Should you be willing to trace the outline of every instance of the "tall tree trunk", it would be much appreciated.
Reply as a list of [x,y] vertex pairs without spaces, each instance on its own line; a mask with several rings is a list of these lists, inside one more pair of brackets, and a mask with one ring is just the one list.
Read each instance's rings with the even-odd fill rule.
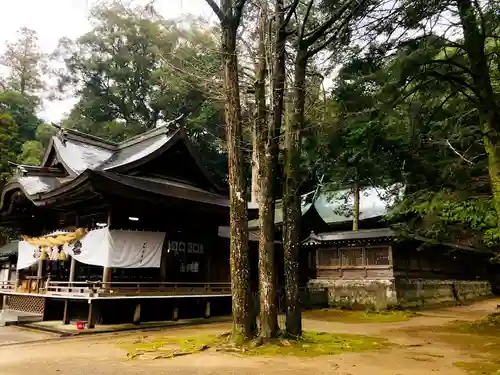
[[356,181],[353,185],[354,204],[353,211],[353,225],[352,230],[354,231],[358,231],[359,229],[360,206],[360,187],[359,182]]
[[300,133],[304,122],[305,96],[305,86],[307,55],[306,51],[298,49],[295,61],[293,106],[294,113],[292,120],[288,122],[285,128],[285,149],[284,172],[285,178],[283,200],[284,226],[283,232],[284,258],[285,288],[287,310],[286,315],[286,332],[292,335],[301,335],[302,329],[301,314],[299,296],[298,263],[299,239],[301,214],[300,197],[298,187],[298,175],[300,163],[301,137]]
[[[279,188],[280,177],[278,179],[279,169],[280,137],[283,121],[283,117],[285,113],[285,106],[284,101],[286,78],[286,43],[288,34],[286,30],[287,24],[285,20],[284,0],[276,0],[274,12],[275,16],[274,20],[275,24],[274,32],[275,32],[273,49],[274,65],[271,79],[272,93],[272,122],[270,134],[272,134],[270,151],[273,159],[272,163],[273,179],[273,192],[272,221],[275,221],[275,202],[277,198],[276,193]],[[280,287],[278,276],[275,276],[276,288]],[[273,237],[275,232],[273,224]],[[293,8],[288,10],[293,12]]]
[[241,342],[251,337],[252,333],[252,327],[250,307],[250,296],[251,298],[249,267],[248,240],[248,224],[246,190],[246,183],[244,173],[244,167],[242,147],[242,120],[239,91],[238,66],[236,51],[236,25],[231,25],[223,30],[222,40],[224,59],[224,83],[226,98],[225,107],[226,135],[228,150],[228,161],[230,196],[230,255],[233,325],[232,335],[235,342]]
[[221,31],[224,78],[226,135],[228,158],[229,180],[230,222],[230,265],[233,321],[232,334],[232,341],[239,344],[251,337],[253,333],[255,316],[251,311],[251,291],[249,270],[248,233],[248,218],[246,192],[246,185],[242,144],[243,139],[242,118],[239,87],[238,68],[238,60],[236,50],[236,44],[237,32],[246,0],[221,0],[219,5],[213,0],[205,0],[220,20]]
[[488,155],[488,170],[490,178],[491,189],[493,198],[493,202],[494,208],[497,214],[497,227],[500,228],[500,151],[497,138],[493,138],[488,134],[488,130],[491,129],[491,125],[488,123],[483,123],[482,129],[485,134],[483,138],[485,149]]
[[260,337],[267,339],[277,336],[276,284],[275,276],[274,245],[274,215],[273,182],[274,178],[273,167],[273,153],[275,153],[272,139],[274,135],[268,125],[268,114],[266,102],[266,81],[267,75],[266,52],[266,35],[268,20],[266,5],[264,0],[260,7],[259,25],[258,60],[256,87],[257,119],[257,140],[259,167],[258,172],[260,185],[259,190],[259,218],[260,222],[259,257],[260,328]]
[[259,185],[259,173],[258,144],[257,133],[258,121],[259,120],[255,119],[252,124],[252,153],[251,168],[252,166],[251,175],[251,202],[258,203]]
[[485,16],[477,13],[471,0],[457,0],[457,4],[464,37],[464,46],[468,56],[475,90],[479,100],[478,109],[480,114],[481,126],[483,134],[484,147],[488,155],[488,169],[489,173],[494,206],[497,216],[497,227],[500,227],[500,116],[491,82],[490,70],[485,50],[485,31],[480,29],[481,21],[477,18]]

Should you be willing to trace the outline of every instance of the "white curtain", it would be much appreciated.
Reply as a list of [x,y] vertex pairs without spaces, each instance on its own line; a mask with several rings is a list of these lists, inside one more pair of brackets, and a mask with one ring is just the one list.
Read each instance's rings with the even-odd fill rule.
[[108,254],[108,267],[121,268],[159,268],[161,263],[162,250],[165,236],[165,232],[146,232],[118,230],[110,230]]
[[18,246],[18,251],[17,268],[18,270],[28,268],[36,264],[38,256],[37,251],[38,250],[37,246],[32,245],[25,241],[19,241]]
[[108,267],[109,240],[110,234],[108,228],[101,229],[95,230],[89,232],[80,240],[63,247],[63,251],[67,254],[69,254],[75,258],[79,262],[90,265],[103,266]]
[[[165,232],[149,232],[114,230],[110,230],[107,228],[100,229],[91,231],[80,240],[63,247],[63,251],[72,256],[81,263],[99,266],[117,268],[159,268],[161,263],[162,250],[165,236]],[[37,246],[28,243],[24,241],[20,241],[17,269],[21,269],[29,267],[37,262]]]

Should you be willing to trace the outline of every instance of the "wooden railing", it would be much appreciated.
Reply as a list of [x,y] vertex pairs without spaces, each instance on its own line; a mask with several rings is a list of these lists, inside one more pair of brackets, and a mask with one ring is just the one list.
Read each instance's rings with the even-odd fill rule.
[[167,282],[70,282],[48,281],[43,291],[48,294],[69,296],[68,295],[93,297],[106,296],[160,296],[167,295],[178,296],[201,295],[213,296],[220,295],[227,295],[231,293],[230,283],[222,283],[218,282],[206,283],[195,283],[183,282],[181,283]]
[[3,291],[13,291],[15,290],[16,282],[14,281],[0,281],[0,290]]

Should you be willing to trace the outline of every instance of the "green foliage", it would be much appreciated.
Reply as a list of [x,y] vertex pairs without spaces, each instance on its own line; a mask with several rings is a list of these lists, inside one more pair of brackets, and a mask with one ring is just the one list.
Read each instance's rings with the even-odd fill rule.
[[36,135],[37,127],[41,124],[41,120],[36,115],[37,105],[36,101],[29,97],[23,96],[21,93],[13,91],[2,91],[0,94],[0,113],[6,113],[10,115],[18,125],[19,129],[13,146],[16,153],[21,151],[21,146],[23,142],[35,139]]
[[[378,91],[382,90],[384,78],[381,73],[383,60],[378,51],[374,49],[365,56],[358,56],[345,63],[338,75],[331,92],[326,101],[328,120],[321,123],[306,141],[306,159],[309,163],[309,167],[324,178],[323,183],[330,185],[332,190],[344,189],[357,183],[361,186],[384,186],[396,180],[400,181],[401,173],[404,162],[404,150],[400,136],[399,123],[390,118],[384,118],[385,111],[379,104]],[[346,211],[350,211],[353,207],[346,207]]]
[[18,162],[25,165],[39,165],[43,157],[44,153],[44,148],[41,142],[35,140],[31,140],[33,141],[28,141],[23,144],[21,153],[18,157]]
[[15,139],[17,135],[18,129],[17,125],[14,120],[10,115],[6,114],[0,114],[0,178],[1,182],[5,182],[9,175],[9,168],[8,161],[15,161],[16,155],[13,150],[13,146]]
[[483,197],[473,197],[466,191],[441,190],[436,192],[429,190],[420,190],[412,194],[408,194],[403,201],[394,207],[388,218],[395,223],[395,227],[405,234],[412,233],[434,241],[452,243],[461,243],[467,245],[494,245],[491,238],[484,234],[496,228],[497,216],[490,199],[487,195]]
[[50,125],[46,124],[42,124],[37,127],[36,132],[36,137],[35,135],[36,140],[40,142],[44,149],[48,147],[51,137],[55,134],[56,130],[56,128]]
[[[66,65],[59,75],[59,86],[62,91],[77,94],[80,98],[70,115],[64,122],[64,126],[116,141],[120,141],[160,125],[184,126],[188,134],[200,149],[210,169],[220,171],[224,176],[225,152],[220,146],[220,140],[223,136],[223,108],[218,99],[222,94],[221,62],[215,30],[206,26],[200,20],[189,18],[183,19],[178,22],[164,20],[150,7],[133,9],[124,7],[121,3],[100,4],[92,10],[93,29],[75,41],[62,39],[54,56]],[[169,122],[182,115],[183,119],[178,125]]]
[[[405,186],[404,199],[397,204],[389,218],[403,234],[416,234],[431,241],[494,246],[500,242],[497,211],[493,203],[488,175],[488,161],[483,142],[486,111],[496,111],[483,85],[478,84],[474,70],[478,54],[471,56],[472,50],[460,39],[451,40],[442,31],[428,30],[423,37],[421,31],[427,28],[431,19],[441,19],[447,6],[442,2],[402,2],[395,3],[395,11],[378,25],[381,34],[386,33],[389,37],[386,42],[378,45],[372,41],[368,50],[360,51],[354,48],[351,59],[346,61],[335,82],[331,97],[332,107],[336,112],[337,125],[331,125],[331,134],[325,148],[313,155],[313,160],[319,160],[329,180],[338,185],[350,184],[356,174],[363,184],[384,185],[397,182]],[[495,41],[499,24],[492,7],[474,2],[477,27],[485,32],[485,54],[489,66],[494,95],[498,96],[498,45]],[[449,29],[462,34],[464,26],[460,23],[451,25]],[[394,25],[404,26],[393,40]]]
[[19,93],[23,97],[33,100],[37,100],[39,92],[44,88],[42,77],[46,57],[39,49],[37,33],[33,30],[23,27],[18,32],[17,40],[6,43],[5,51],[0,58],[0,64],[8,69],[8,74],[3,85],[5,89]]

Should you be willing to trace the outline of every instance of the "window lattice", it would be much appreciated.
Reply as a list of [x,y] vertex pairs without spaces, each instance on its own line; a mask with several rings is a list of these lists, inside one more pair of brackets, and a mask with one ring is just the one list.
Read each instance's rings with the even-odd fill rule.
[[388,248],[384,247],[385,248],[367,248],[366,251],[366,265],[388,265],[390,264],[389,259],[389,253]]
[[320,249],[322,250],[318,250],[318,265],[321,266],[339,266],[340,264],[339,253],[338,249]]
[[361,248],[354,248],[352,249],[342,249],[341,251],[342,265],[347,266],[362,266],[363,264],[363,249]]

